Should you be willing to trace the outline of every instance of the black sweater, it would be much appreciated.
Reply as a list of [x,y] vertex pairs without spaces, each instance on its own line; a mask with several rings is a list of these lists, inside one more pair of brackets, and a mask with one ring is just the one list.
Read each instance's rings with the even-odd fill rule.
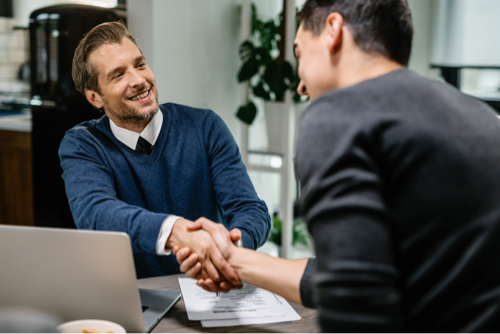
[[[329,332],[407,331],[411,332],[500,331],[500,248],[500,121],[488,106],[444,83],[424,78],[404,69],[346,88],[326,93],[311,104],[302,117],[297,141],[296,168],[302,187],[301,206],[315,244],[316,260],[309,264],[301,285],[302,298],[305,305],[317,307],[322,330]],[[312,289],[314,298],[307,292]]]

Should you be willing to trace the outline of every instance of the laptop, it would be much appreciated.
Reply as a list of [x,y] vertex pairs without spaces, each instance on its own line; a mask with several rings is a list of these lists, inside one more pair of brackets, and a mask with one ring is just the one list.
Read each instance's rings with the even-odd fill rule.
[[165,314],[180,298],[180,292],[138,289],[130,240],[127,234],[111,232],[11,226],[0,224],[0,306],[5,307],[27,306],[50,312],[67,321],[83,319],[99,319],[112,321],[121,325],[129,332],[149,332]]

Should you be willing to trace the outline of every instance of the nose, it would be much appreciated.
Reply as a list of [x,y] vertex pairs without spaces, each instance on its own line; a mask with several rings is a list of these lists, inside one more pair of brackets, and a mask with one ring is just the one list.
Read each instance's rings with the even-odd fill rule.
[[305,96],[309,95],[307,91],[307,89],[303,81],[304,80],[300,80],[299,84],[297,88],[297,93],[300,95]]
[[146,80],[145,79],[141,74],[141,73],[137,71],[133,71],[132,73],[132,77],[130,83],[131,87],[134,87],[139,86],[144,84]]

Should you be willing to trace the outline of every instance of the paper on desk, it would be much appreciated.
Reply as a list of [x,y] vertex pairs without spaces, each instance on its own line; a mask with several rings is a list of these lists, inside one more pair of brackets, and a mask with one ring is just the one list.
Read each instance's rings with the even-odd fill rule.
[[278,300],[281,304],[280,306],[284,312],[284,316],[269,317],[236,319],[214,320],[202,320],[201,322],[202,326],[206,328],[215,327],[222,327],[244,325],[260,324],[273,323],[293,321],[301,320],[301,318],[293,308],[284,298],[280,296],[274,295]]
[[237,319],[243,318],[262,317],[283,316],[284,313],[276,297],[270,292],[245,283],[241,290],[233,290],[227,293],[224,293],[217,297],[215,293],[205,291],[200,287],[196,285],[196,280],[185,278],[179,278],[179,283],[189,320]]

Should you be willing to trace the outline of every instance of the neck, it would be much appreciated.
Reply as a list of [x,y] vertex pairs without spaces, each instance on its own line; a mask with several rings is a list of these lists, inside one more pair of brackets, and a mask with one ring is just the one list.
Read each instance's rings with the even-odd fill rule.
[[153,117],[151,117],[143,119],[134,119],[132,120],[128,119],[126,120],[118,118],[111,114],[107,112],[106,113],[106,114],[118,127],[126,129],[133,132],[142,133]]
[[367,54],[361,51],[349,55],[349,58],[345,57],[338,63],[336,88],[345,88],[373,78],[387,74],[403,67],[401,64],[382,56]]
[[332,60],[335,67],[335,88],[343,88],[355,85],[363,81],[375,78],[401,68],[404,66],[390,59],[383,56],[370,54],[363,51],[350,40],[346,44],[344,50]]

